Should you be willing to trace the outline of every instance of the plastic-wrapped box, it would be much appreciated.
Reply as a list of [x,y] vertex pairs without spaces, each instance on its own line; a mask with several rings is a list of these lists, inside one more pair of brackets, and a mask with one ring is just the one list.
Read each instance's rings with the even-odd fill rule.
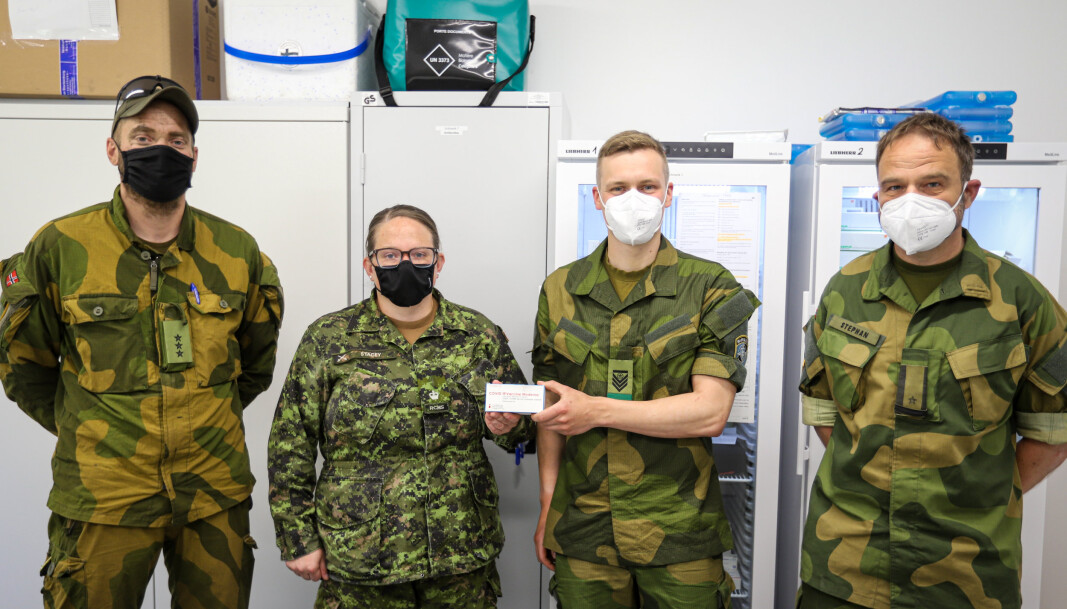
[[253,100],[293,99],[308,100],[348,100],[356,90],[376,90],[371,37],[380,19],[380,12],[364,0],[226,0],[223,5],[226,93],[228,99]]

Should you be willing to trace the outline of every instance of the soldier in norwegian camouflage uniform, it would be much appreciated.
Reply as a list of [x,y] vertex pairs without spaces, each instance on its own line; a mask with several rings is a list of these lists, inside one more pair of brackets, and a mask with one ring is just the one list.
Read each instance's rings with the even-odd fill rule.
[[[376,287],[371,297],[349,308],[323,316],[308,328],[294,357],[275,416],[268,450],[271,506],[279,549],[289,568],[306,580],[321,581],[315,607],[387,609],[449,607],[494,608],[501,589],[494,563],[504,541],[498,510],[498,489],[481,439],[488,438],[509,449],[533,437],[533,424],[527,416],[482,412],[488,382],[526,383],[501,329],[478,312],[445,300],[432,286],[444,262],[434,221],[419,208],[401,205],[380,211],[370,222],[364,268]],[[316,457],[323,457],[322,471],[316,476]]]
[[246,231],[187,205],[185,197],[198,152],[192,142],[199,122],[193,101],[177,83],[161,77],[141,77],[126,84],[119,95],[106,154],[123,178],[112,199],[52,221],[39,230],[22,254],[4,262],[0,322],[0,373],[6,393],[17,405],[58,439],[52,462],[54,484],[50,494],[49,552],[42,570],[46,607],[139,607],[161,549],[168,567],[174,607],[248,607],[255,544],[249,533],[248,513],[252,483],[241,412],[271,381],[282,311],[281,290],[275,268]]
[[968,139],[955,124],[931,112],[907,119],[882,138],[877,153],[881,221],[892,242],[846,265],[827,285],[814,318],[808,321],[802,382],[804,422],[815,427],[827,448],[812,489],[802,548],[800,607],[976,607],[1019,608],[1020,603],[1022,495],[1064,460],[1067,427],[1063,389],[1067,379],[1067,314],[1036,279],[1004,259],[982,249],[961,225],[963,213],[978,194],[981,182],[970,179],[974,152]]
[[533,347],[534,379],[545,384],[552,406],[532,417],[537,423],[542,507],[535,540],[539,560],[555,573],[550,586],[563,609],[625,607],[708,608],[729,607],[733,582],[722,566],[722,553],[733,546],[709,438],[723,432],[734,398],[746,379],[747,321],[759,303],[723,266],[677,251],[659,232],[663,209],[671,204],[672,191],[663,146],[647,134],[630,131],[613,136],[599,150],[595,206],[604,212],[610,235],[591,255],[555,271],[545,280],[540,296]]

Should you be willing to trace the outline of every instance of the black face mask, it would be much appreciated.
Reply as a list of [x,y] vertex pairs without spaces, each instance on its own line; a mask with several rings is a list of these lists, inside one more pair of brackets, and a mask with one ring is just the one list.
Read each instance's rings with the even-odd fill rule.
[[394,304],[401,307],[408,307],[416,305],[432,292],[433,286],[433,276],[436,265],[423,268],[416,267],[408,260],[403,260],[397,267],[391,268],[374,267],[378,278],[380,292]]
[[162,203],[176,200],[191,187],[191,178],[193,171],[193,159],[167,145],[159,145],[120,151],[124,167],[122,181],[130,186],[137,193],[149,200]]

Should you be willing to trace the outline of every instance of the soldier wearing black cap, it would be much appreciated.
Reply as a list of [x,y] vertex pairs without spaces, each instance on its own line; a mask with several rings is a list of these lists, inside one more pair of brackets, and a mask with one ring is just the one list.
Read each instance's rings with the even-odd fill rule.
[[24,251],[0,264],[6,278],[0,302],[0,374],[6,394],[24,411],[58,438],[52,462],[48,555],[42,571],[45,607],[139,607],[161,551],[170,574],[169,586],[175,607],[248,607],[255,543],[248,531],[252,482],[241,412],[272,380],[283,298],[275,267],[247,232],[185,203],[196,161],[197,109],[178,83],[156,75],[132,79],[119,93],[106,152],[122,178],[110,199],[48,223],[36,233]]

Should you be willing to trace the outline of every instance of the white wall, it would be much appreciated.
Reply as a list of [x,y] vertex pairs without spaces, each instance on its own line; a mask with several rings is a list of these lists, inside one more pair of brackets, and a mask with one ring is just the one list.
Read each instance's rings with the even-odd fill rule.
[[793,143],[816,142],[819,116],[838,106],[896,106],[955,89],[1009,89],[1017,91],[1015,137],[1025,141],[1067,141],[1067,121],[1062,114],[1067,57],[1057,45],[1067,24],[1067,4],[1058,2],[961,0],[875,2],[860,0],[795,1],[663,0],[655,2],[632,0],[531,0],[531,12],[537,16],[537,38],[526,81],[527,90],[561,91],[570,114],[570,138],[601,139],[625,128],[640,128],[666,140],[699,139],[706,130],[759,130],[788,128]]

